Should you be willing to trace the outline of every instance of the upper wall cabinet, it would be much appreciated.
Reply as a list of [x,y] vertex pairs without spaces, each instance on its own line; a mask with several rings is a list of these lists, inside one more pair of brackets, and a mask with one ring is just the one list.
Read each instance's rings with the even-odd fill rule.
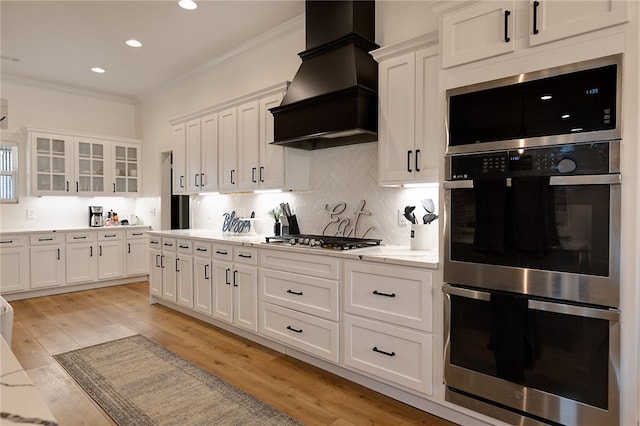
[[114,138],[87,137],[83,135],[48,133],[50,132],[28,130],[31,150],[31,194],[36,196],[49,195],[101,196],[108,195],[136,195],[140,193],[139,179],[140,165],[140,143],[129,140],[122,142]]
[[[173,132],[174,146],[174,172],[173,193],[202,193],[218,191],[224,192],[251,191],[265,189],[305,190],[309,188],[309,152],[273,145],[273,116],[269,110],[280,104],[287,85],[282,83],[209,109],[209,113],[190,114],[187,118],[174,120]],[[175,172],[184,168],[185,173]]]
[[[441,30],[442,67],[447,68],[512,52],[518,48],[538,45],[620,24],[628,21],[628,0],[598,0],[576,1],[540,0],[526,1],[502,0],[472,2],[468,6],[448,11],[436,3],[433,7],[435,12],[442,15]],[[456,2],[449,3],[456,6]]]
[[400,44],[379,49],[372,54],[379,63],[379,111],[378,168],[380,185],[398,185],[406,183],[425,183],[438,181],[439,165],[442,159],[443,145],[445,140],[442,127],[443,107],[438,85],[439,61],[437,39],[433,34]]
[[173,150],[172,159],[172,193],[178,195],[187,193],[187,181],[186,156],[187,152],[186,139],[186,124],[183,123],[172,126],[172,133]]

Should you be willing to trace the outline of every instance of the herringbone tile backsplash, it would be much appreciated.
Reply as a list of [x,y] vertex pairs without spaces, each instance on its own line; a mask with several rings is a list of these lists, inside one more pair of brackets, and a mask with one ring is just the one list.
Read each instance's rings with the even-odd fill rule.
[[[398,225],[398,211],[408,205],[416,205],[416,216],[420,217],[425,213],[420,204],[421,199],[432,198],[436,205],[437,213],[441,213],[438,200],[439,187],[415,188],[392,188],[379,186],[377,173],[378,155],[376,142],[342,147],[317,150],[311,152],[310,170],[311,190],[303,192],[289,192],[270,194],[248,194],[191,196],[192,227],[219,230],[222,226],[224,212],[236,211],[236,215],[248,217],[254,210],[257,218],[265,218],[257,228],[271,235],[273,222],[268,215],[268,211],[282,202],[288,202],[296,215],[302,233],[321,234],[326,229],[327,234],[353,232],[356,216],[364,200],[362,211],[370,213],[360,215],[355,236],[360,237],[370,228],[365,237],[382,239],[385,245],[410,245],[410,225]],[[341,214],[332,216],[329,210],[343,202],[347,206]],[[335,211],[341,211],[343,206],[338,206]]]

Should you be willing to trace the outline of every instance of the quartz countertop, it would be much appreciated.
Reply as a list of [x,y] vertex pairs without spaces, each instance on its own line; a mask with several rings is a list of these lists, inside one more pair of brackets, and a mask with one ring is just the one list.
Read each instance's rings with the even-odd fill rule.
[[16,425],[24,423],[54,426],[57,422],[17,359],[4,339],[0,336],[1,353],[0,374],[1,372],[2,390],[0,394],[0,409],[3,415],[0,419],[0,426]]
[[150,229],[150,225],[115,225],[113,226],[91,227],[87,226],[83,227],[71,227],[55,228],[55,227],[39,229],[22,229],[0,230],[0,234],[5,236],[21,234],[45,233],[50,232],[72,232],[89,231],[112,230],[142,229]]
[[336,257],[353,260],[359,260],[414,267],[420,267],[430,269],[439,269],[439,258],[436,250],[429,250],[423,251],[411,250],[409,246],[390,246],[384,245],[347,250],[332,250],[319,248],[292,246],[284,243],[280,244],[267,244],[265,239],[267,235],[251,234],[227,234],[219,231],[191,229],[183,230],[169,230],[149,231],[150,235],[178,238],[188,238],[247,246],[252,246],[277,250],[282,250],[291,252]]

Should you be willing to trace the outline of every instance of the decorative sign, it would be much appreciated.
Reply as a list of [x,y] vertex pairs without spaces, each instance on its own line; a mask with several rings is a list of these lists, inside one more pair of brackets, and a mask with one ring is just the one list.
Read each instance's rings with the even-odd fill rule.
[[355,212],[354,216],[353,226],[351,226],[351,219],[347,217],[341,216],[345,213],[347,206],[345,202],[341,202],[331,207],[327,204],[325,206],[325,210],[329,213],[330,221],[325,227],[322,234],[329,236],[337,236],[355,238],[364,238],[375,227],[370,227],[360,236],[358,236],[358,227],[361,216],[371,216],[370,212],[364,210],[366,203],[364,199],[360,205],[359,209]]
[[234,210],[230,213],[224,213],[223,215],[224,219],[222,229],[223,232],[238,233],[243,233],[246,227],[248,233],[251,227],[251,222],[248,220],[243,220],[235,216],[236,214]]

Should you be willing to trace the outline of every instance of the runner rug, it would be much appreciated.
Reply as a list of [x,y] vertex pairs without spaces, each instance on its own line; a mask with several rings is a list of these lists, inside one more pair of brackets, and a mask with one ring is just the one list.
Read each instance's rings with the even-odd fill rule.
[[74,379],[102,408],[117,424],[122,426],[169,425],[302,425],[299,422],[197,366],[141,335],[129,337],[53,356]]

